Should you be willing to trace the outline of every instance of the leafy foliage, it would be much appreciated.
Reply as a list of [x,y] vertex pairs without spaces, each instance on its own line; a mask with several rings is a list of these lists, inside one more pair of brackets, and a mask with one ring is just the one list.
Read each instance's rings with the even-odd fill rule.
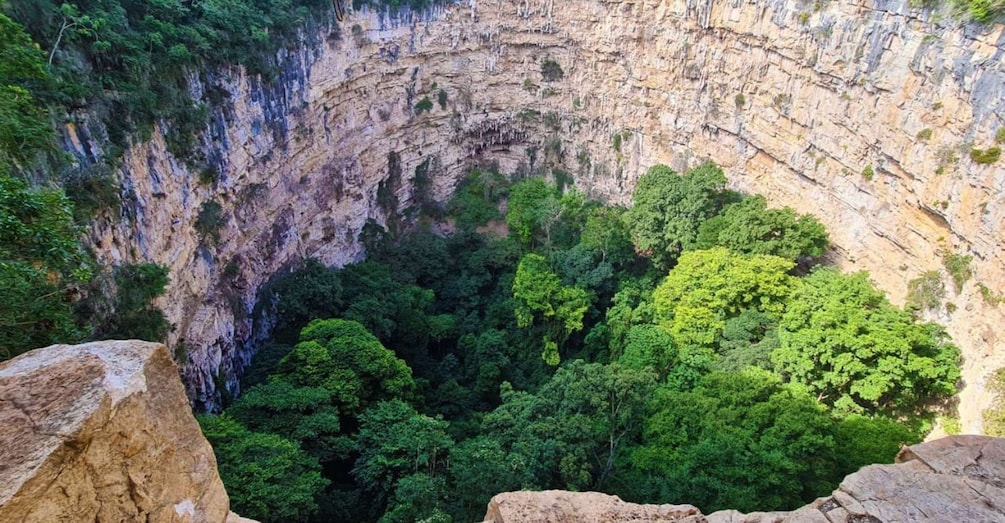
[[77,240],[78,232],[72,221],[72,206],[61,190],[46,188],[32,188],[25,182],[4,173],[0,164],[0,298],[4,304],[0,309],[0,358],[9,358],[27,350],[59,342],[79,341],[84,333],[78,328],[71,308],[74,297],[91,276],[90,262]]
[[114,276],[117,289],[114,313],[106,317],[98,329],[98,336],[103,338],[118,339],[138,339],[161,342],[165,339],[170,326],[163,313],[152,304],[153,300],[162,294],[169,281],[167,267],[151,263],[143,263],[132,265],[123,265],[115,269]]
[[742,374],[712,373],[703,378],[695,391],[681,393],[664,388],[657,391],[649,403],[642,444],[632,453],[631,462],[637,470],[647,473],[645,482],[637,487],[644,498],[693,503],[706,512],[729,508],[742,511],[771,510],[798,505],[801,501],[830,492],[835,467],[834,438],[831,430],[832,422],[825,409],[806,394],[785,386],[764,370]]
[[680,345],[712,346],[720,336],[728,318],[738,315],[746,309],[753,309],[777,318],[784,311],[785,303],[796,281],[786,273],[794,266],[792,262],[775,256],[735,254],[721,247],[703,251],[688,252],[681,256],[677,265],[653,294],[656,318]]
[[[796,277],[796,262],[821,253],[827,236],[812,220],[722,190],[713,165],[699,173],[667,176],[666,185],[695,183],[693,190],[667,193],[703,198],[707,205],[678,202],[685,215],[720,221],[718,228],[665,215],[658,222],[692,235],[687,249],[679,240],[665,251],[663,270],[636,256],[631,211],[608,207],[540,179],[511,180],[490,170],[471,173],[441,219],[455,220],[456,232],[445,237],[420,227],[407,233],[371,225],[366,236],[368,261],[333,270],[311,261],[271,283],[261,301],[280,311],[280,341],[303,326],[296,346],[275,345],[263,354],[253,383],[225,413],[255,431],[277,435],[320,463],[331,484],[317,499],[316,521],[470,521],[480,517],[489,498],[499,491],[552,488],[604,490],[635,502],[694,502],[706,510],[734,506],[745,510],[793,508],[833,489],[842,476],[871,461],[890,461],[900,445],[918,441],[928,423],[929,409],[954,391],[957,353],[940,329],[890,305],[861,275],[845,276],[827,269]],[[693,251],[708,236],[728,245]],[[508,207],[506,227],[491,222],[504,204]],[[746,232],[722,235],[722,224]],[[315,510],[302,496],[301,510]]]
[[656,266],[663,269],[669,268],[671,263],[682,250],[689,249],[696,245],[699,228],[702,222],[713,216],[719,209],[719,194],[725,187],[726,179],[721,169],[711,163],[706,163],[681,176],[665,166],[659,165],[651,168],[639,179],[633,192],[633,205],[626,217],[638,250],[649,255]]
[[301,451],[297,445],[276,435],[251,432],[228,416],[198,416],[198,420],[206,437],[214,448],[221,478],[227,487],[232,509],[263,522],[303,521],[319,511],[317,499],[329,481],[321,476],[321,469],[318,462]]
[[769,209],[763,196],[746,197],[740,202],[726,206],[721,214],[710,219],[700,225],[695,248],[703,249],[718,246],[726,247],[736,252],[751,254],[768,254],[791,260],[798,260],[802,258],[817,258],[824,253],[829,243],[827,232],[817,219],[810,215],[797,215],[791,208]]
[[844,275],[832,269],[814,270],[795,291],[780,324],[780,348],[772,354],[772,359],[780,371],[791,380],[803,384],[823,401],[841,412],[888,413],[894,415],[917,413],[930,398],[946,397],[954,393],[960,374],[958,365],[959,349],[947,342],[944,330],[935,324],[918,324],[910,314],[891,305],[883,294],[873,288],[865,273]]

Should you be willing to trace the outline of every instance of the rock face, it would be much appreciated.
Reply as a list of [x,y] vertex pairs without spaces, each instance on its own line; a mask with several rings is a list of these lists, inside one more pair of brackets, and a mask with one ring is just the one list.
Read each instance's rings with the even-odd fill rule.
[[484,521],[494,523],[576,523],[589,521],[598,523],[621,522],[659,522],[704,523],[706,519],[697,508],[690,505],[643,505],[623,502],[619,497],[595,492],[571,492],[553,490],[540,492],[513,492],[496,495],[491,499]]
[[106,341],[76,346],[58,345],[32,351],[0,365],[0,522],[45,523],[64,521],[112,522],[131,521],[194,523],[221,523],[240,520],[228,512],[229,501],[217,472],[214,454],[191,413],[175,364],[163,345],[134,341]]
[[[193,91],[229,91],[232,101],[214,112],[202,146],[209,166],[220,174],[212,185],[200,185],[198,173],[168,153],[161,133],[129,150],[122,163],[123,213],[93,228],[90,241],[106,263],[153,261],[170,266],[172,282],[161,305],[176,327],[169,342],[186,348],[182,368],[190,399],[201,409],[216,404],[218,382],[232,389],[269,321],[252,322],[259,287],[280,269],[311,255],[336,266],[362,257],[357,235],[368,218],[383,223],[413,214],[422,201],[444,202],[470,165],[495,161],[506,171],[561,167],[573,174],[578,187],[592,195],[624,203],[636,179],[653,163],[666,163],[681,169],[710,157],[725,167],[735,189],[764,193],[772,204],[817,214],[832,232],[834,261],[847,270],[865,269],[897,301],[903,301],[907,282],[927,270],[940,270],[942,250],[973,256],[974,277],[957,290],[944,272],[950,305],[927,314],[943,322],[965,353],[961,419],[964,432],[980,431],[980,413],[992,400],[984,391],[986,377],[1005,362],[997,328],[1005,319],[1002,307],[982,300],[978,282],[997,295],[1005,292],[1005,246],[999,234],[1005,224],[1005,164],[975,164],[969,147],[990,148],[1005,120],[1005,33],[1001,26],[981,27],[953,22],[947,13],[912,9],[908,0],[723,0],[553,1],[472,0],[449,8],[392,16],[367,10],[353,12],[342,28],[309,27],[301,48],[279,54],[280,72],[270,85],[239,71],[200,72]],[[100,149],[99,131],[69,127],[66,145],[84,160]],[[222,209],[219,241],[201,237],[194,229],[201,209],[212,200]],[[544,78],[542,65],[554,61],[563,71]],[[432,109],[416,109],[427,98]]]
[[833,494],[792,512],[751,513],[745,515],[735,511],[721,511],[704,516],[691,505],[641,505],[623,502],[618,497],[595,493],[574,493],[559,491],[506,493],[495,496],[489,504],[485,520],[495,523],[631,522],[635,523],[673,521],[693,523],[820,523],[922,521],[938,522],[955,521],[1005,521],[1005,439],[976,436],[955,436],[904,448],[893,465],[870,465],[847,477]]

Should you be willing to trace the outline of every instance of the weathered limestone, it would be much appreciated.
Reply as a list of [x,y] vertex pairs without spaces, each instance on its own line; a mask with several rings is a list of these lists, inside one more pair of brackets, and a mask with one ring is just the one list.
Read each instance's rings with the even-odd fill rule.
[[595,492],[572,492],[553,490],[538,492],[513,492],[496,495],[491,499],[484,521],[494,523],[569,523],[592,522],[601,523],[624,522],[656,522],[705,523],[706,519],[697,508],[690,505],[643,505],[623,502],[619,497]]
[[0,365],[0,521],[25,523],[145,521],[151,523],[223,523],[240,519],[228,519],[229,500],[217,472],[214,454],[192,415],[176,367],[164,345],[135,341],[107,341],[75,346],[57,345],[32,351]]
[[670,521],[693,523],[800,523],[995,521],[1005,521],[1005,439],[976,436],[955,436],[903,448],[894,465],[870,465],[847,477],[833,494],[794,511],[742,514],[734,510],[719,511],[706,516],[690,505],[641,505],[623,502],[618,497],[595,493],[575,493],[559,491],[505,493],[495,496],[489,504],[485,520],[494,523],[558,523],[583,521],[636,523]]
[[[313,27],[303,48],[281,54],[282,71],[271,87],[238,71],[202,73],[195,91],[218,85],[233,94],[232,104],[216,112],[205,139],[206,156],[221,178],[211,187],[199,185],[197,175],[167,153],[162,134],[131,149],[122,163],[126,197],[121,216],[92,231],[92,244],[106,263],[154,261],[171,267],[171,283],[161,304],[172,324],[171,345],[187,347],[183,374],[191,400],[200,408],[214,404],[221,380],[232,386],[250,357],[255,336],[268,330],[251,322],[258,287],[281,268],[311,255],[333,265],[358,259],[363,254],[356,238],[364,223],[416,207],[415,173],[426,161],[430,200],[444,201],[469,165],[497,160],[504,170],[539,167],[546,161],[564,165],[584,192],[624,202],[644,168],[660,162],[681,168],[710,157],[724,166],[735,188],[766,194],[770,203],[817,214],[832,233],[835,263],[848,270],[867,269],[880,287],[902,302],[908,281],[925,271],[941,268],[940,250],[973,255],[975,277],[957,292],[946,277],[952,306],[928,314],[944,323],[964,352],[961,421],[964,432],[980,431],[980,411],[991,403],[983,388],[988,374],[1005,363],[998,327],[1005,322],[1005,308],[983,302],[977,283],[1005,293],[1005,197],[1005,163],[977,165],[968,158],[969,145],[988,148],[1005,122],[1005,35],[1001,26],[981,27],[956,24],[945,14],[912,9],[907,0],[726,0],[536,1],[478,0],[440,10],[390,17],[369,11],[353,12],[339,31]],[[219,244],[201,240],[193,227],[202,203],[220,202],[226,215]],[[72,128],[66,144],[83,158],[100,145],[89,142]],[[544,82],[540,63],[554,59],[565,71],[562,80]],[[434,103],[433,110],[418,115],[413,107],[426,96]],[[439,89],[447,94],[446,108],[438,104]]]

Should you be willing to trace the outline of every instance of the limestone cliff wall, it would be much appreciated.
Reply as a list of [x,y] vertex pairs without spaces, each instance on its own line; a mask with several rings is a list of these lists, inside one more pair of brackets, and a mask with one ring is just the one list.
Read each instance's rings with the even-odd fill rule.
[[[172,282],[162,305],[176,328],[170,340],[187,348],[183,372],[191,399],[202,408],[215,402],[217,383],[233,383],[250,356],[256,330],[250,319],[257,288],[279,269],[310,255],[338,265],[364,255],[355,238],[366,220],[409,214],[416,204],[415,169],[426,164],[432,183],[428,198],[443,202],[471,164],[494,160],[508,171],[560,164],[575,174],[577,186],[593,195],[625,202],[636,179],[649,165],[663,161],[680,169],[709,157],[722,164],[736,188],[766,194],[770,202],[817,214],[832,231],[834,261],[847,270],[870,269],[877,284],[901,302],[908,281],[924,271],[940,268],[939,250],[974,255],[974,278],[948,298],[957,308],[932,314],[945,324],[965,353],[961,414],[964,431],[979,432],[985,377],[1005,362],[996,328],[1005,318],[1002,308],[983,303],[977,281],[1000,293],[1005,289],[1005,253],[1000,232],[1005,218],[1005,163],[978,166],[967,155],[970,146],[989,147],[1005,121],[1004,28],[961,25],[945,15],[910,9],[906,0],[837,0],[813,3],[796,0],[640,0],[636,1],[472,0],[446,9],[390,16],[370,11],[352,12],[340,31],[311,27],[300,50],[279,55],[282,73],[268,86],[238,71],[201,75],[194,90],[223,87],[233,95],[231,105],[215,113],[204,143],[209,160],[221,171],[220,182],[208,187],[168,153],[161,134],[127,152],[122,168],[127,202],[121,216],[93,229],[92,241],[106,262],[155,261],[170,266]],[[223,205],[225,221],[218,244],[200,240],[193,227],[201,205],[211,199]],[[67,142],[83,156],[97,146],[71,128]],[[541,63],[557,61],[565,76],[551,83],[542,78]],[[428,96],[433,110],[418,115],[414,106]],[[440,89],[448,96],[444,108],[437,103]]]

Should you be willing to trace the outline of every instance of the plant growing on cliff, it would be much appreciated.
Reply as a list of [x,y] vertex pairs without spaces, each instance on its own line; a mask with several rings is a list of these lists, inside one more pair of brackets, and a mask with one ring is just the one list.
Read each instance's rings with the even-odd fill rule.
[[201,205],[194,227],[200,237],[204,241],[219,242],[220,238],[220,229],[224,226],[225,222],[222,206],[214,200],[208,200]]
[[963,255],[947,252],[942,257],[943,264],[952,277],[957,292],[962,291],[963,286],[973,275],[972,267],[970,267],[973,257],[969,255]]
[[970,157],[975,163],[983,165],[992,164],[998,161],[1001,156],[1001,148],[997,146],[993,146],[986,149],[971,148],[970,153]]
[[872,165],[870,164],[864,168],[862,172],[862,176],[865,180],[870,181],[874,178],[875,172]]
[[98,338],[121,339],[139,339],[163,343],[170,328],[169,323],[162,312],[152,302],[163,294],[169,280],[167,267],[153,263],[141,263],[117,266],[113,271],[116,290],[113,313],[102,320],[97,330]]
[[428,96],[422,98],[415,106],[415,111],[418,116],[425,112],[431,111],[433,107],[433,103]]
[[564,78],[564,72],[559,63],[550,58],[545,58],[541,64],[541,74],[544,81],[549,82],[553,82],[561,80]]
[[942,280],[942,275],[937,271],[929,271],[916,278],[911,280],[908,285],[907,305],[923,310],[933,310],[938,309],[945,297],[945,286]]

